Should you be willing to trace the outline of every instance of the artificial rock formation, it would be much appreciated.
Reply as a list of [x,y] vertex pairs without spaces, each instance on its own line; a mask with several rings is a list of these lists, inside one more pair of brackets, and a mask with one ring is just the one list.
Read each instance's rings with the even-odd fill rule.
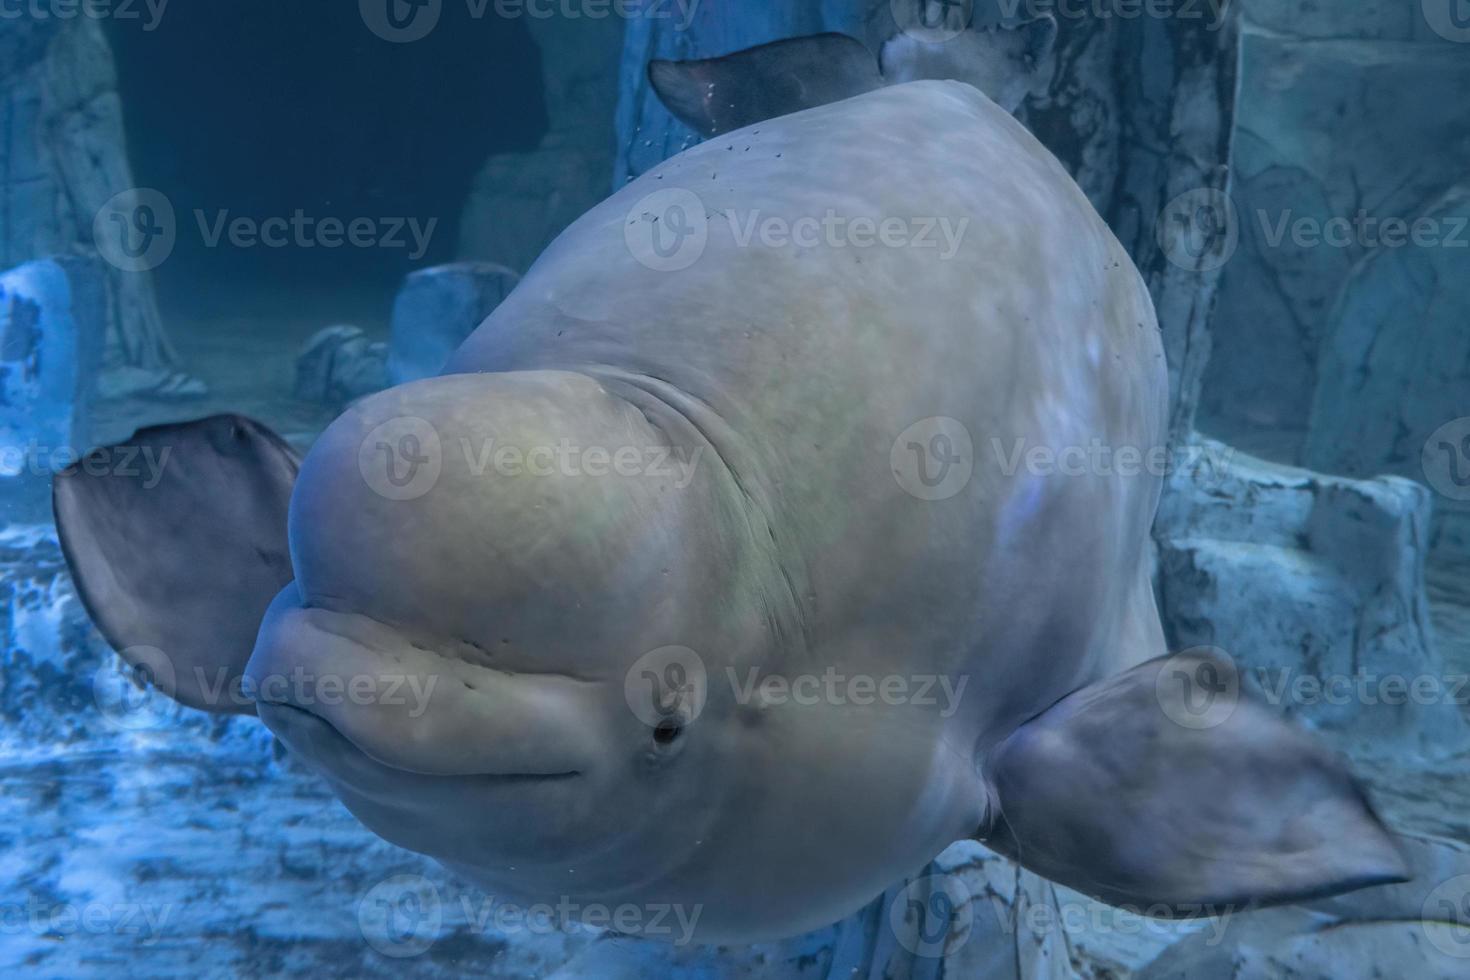
[[[0,147],[0,267],[48,255],[96,255],[93,222],[115,196],[136,187],[126,153],[122,112],[112,54],[102,30],[95,17],[8,18],[0,35],[0,124],[4,145]],[[146,372],[161,384],[172,372],[178,361],[164,333],[150,274],[107,267],[107,363]],[[197,386],[182,392],[197,395]]]
[[1156,529],[1159,546],[1159,583],[1171,645],[1176,649],[1212,645],[1233,658],[1241,688],[1323,731],[1356,754],[1401,757],[1406,753],[1440,757],[1464,748],[1468,737],[1457,701],[1470,697],[1436,650],[1426,597],[1424,564],[1432,508],[1428,489],[1398,476],[1367,480],[1332,477],[1256,459],[1204,440],[1170,479]]
[[91,407],[96,395],[97,372],[103,356],[106,301],[105,278],[98,261],[75,256],[30,262],[0,274],[0,493],[8,500],[10,517],[38,519],[49,510],[49,474],[71,464],[92,447]]
[[1365,256],[1350,272],[1339,293],[1320,352],[1319,376],[1304,453],[1306,463],[1321,470],[1359,475],[1387,472],[1426,482],[1436,491],[1433,543],[1437,563],[1465,565],[1470,559],[1470,359],[1470,186],[1458,183],[1407,223],[1411,237],[1417,229],[1431,245],[1376,249]]
[[349,325],[336,325],[321,329],[308,340],[297,360],[293,393],[297,398],[335,407],[342,407],[355,400],[388,387],[388,346],[384,343],[371,341],[361,328]]
[[[1382,430],[1393,427],[1405,365],[1382,362],[1444,352],[1433,377],[1455,368],[1456,339],[1426,335],[1423,302],[1433,295],[1437,320],[1462,324],[1470,313],[1470,298],[1455,289],[1470,251],[1470,235],[1444,221],[1429,230],[1435,245],[1415,244],[1411,228],[1423,218],[1452,218],[1465,213],[1463,198],[1455,199],[1470,141],[1470,103],[1432,93],[1463,92],[1470,83],[1470,63],[1465,47],[1435,32],[1429,15],[1437,8],[1448,17],[1450,1],[1318,5],[1294,0],[1249,0],[1243,4],[1238,132],[1232,156],[1234,221],[1240,241],[1224,270],[1203,414],[1209,432],[1226,437],[1262,429],[1292,434],[1273,450],[1273,457],[1361,477],[1390,472],[1423,478],[1401,464],[1413,456]],[[1405,277],[1416,277],[1413,288],[1421,291],[1407,307],[1387,305]],[[1444,413],[1440,400],[1426,391],[1424,409]],[[1457,267],[1462,270],[1437,283],[1424,278]],[[1420,420],[1411,420],[1409,435],[1428,436]]]
[[393,311],[388,372],[392,384],[401,384],[434,376],[440,373],[451,355],[506,297],[519,281],[519,276],[504,266],[486,262],[462,262],[419,270],[408,276],[396,297]]
[[617,66],[624,23],[618,16],[529,18],[529,30],[540,50],[549,129],[538,147],[528,152],[494,154],[476,178],[462,214],[459,254],[463,258],[497,263],[523,273],[562,230],[610,193],[613,168],[613,113],[617,95]]

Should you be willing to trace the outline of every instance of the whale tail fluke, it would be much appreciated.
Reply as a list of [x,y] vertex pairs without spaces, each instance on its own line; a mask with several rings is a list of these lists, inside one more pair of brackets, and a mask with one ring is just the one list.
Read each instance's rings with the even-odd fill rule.
[[1360,787],[1337,756],[1304,731],[1241,696],[1232,666],[1213,656],[1192,653],[1156,660],[1072,694],[1018,729],[991,758],[989,772],[997,805],[979,837],[989,846],[1043,876],[1108,903],[1163,918],[1228,914],[1239,909],[1293,903],[1407,879],[1405,860]]
[[955,80],[968,83],[1013,112],[1027,93],[1043,82],[1057,32],[1056,21],[1049,14],[1010,28],[945,30],[912,28],[893,35],[876,58],[861,41],[836,32],[778,41],[715,58],[683,61],[654,60],[648,68],[650,84],[671,113],[706,139],[773,118],[861,95],[884,86],[919,80]]

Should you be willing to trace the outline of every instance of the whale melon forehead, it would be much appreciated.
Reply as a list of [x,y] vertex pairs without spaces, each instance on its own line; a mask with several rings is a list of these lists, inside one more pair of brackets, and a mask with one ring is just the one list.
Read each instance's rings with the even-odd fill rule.
[[395,625],[485,646],[522,645],[622,614],[636,586],[673,578],[663,573],[675,544],[670,496],[677,493],[674,477],[597,466],[601,450],[624,457],[660,446],[662,439],[637,410],[584,376],[557,372],[449,375],[396,388],[360,402],[330,426],[305,459],[291,506],[290,543],[299,585],[307,603],[358,612]]

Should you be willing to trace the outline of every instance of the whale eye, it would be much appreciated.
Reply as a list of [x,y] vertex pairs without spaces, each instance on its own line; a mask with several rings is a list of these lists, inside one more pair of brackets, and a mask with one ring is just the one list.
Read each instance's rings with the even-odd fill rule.
[[654,740],[658,745],[666,747],[676,742],[681,736],[684,730],[678,719],[672,718],[663,718],[655,727],[653,733]]

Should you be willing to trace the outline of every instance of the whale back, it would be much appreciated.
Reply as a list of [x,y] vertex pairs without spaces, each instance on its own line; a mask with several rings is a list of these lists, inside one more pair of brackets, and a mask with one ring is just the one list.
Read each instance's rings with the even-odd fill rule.
[[[448,372],[555,368],[586,371],[678,404],[768,526],[797,607],[795,640],[776,657],[875,669],[967,671],[1005,679],[966,701],[979,724],[1003,730],[1117,664],[1116,640],[1134,608],[1160,482],[1156,474],[1049,475],[1013,461],[1015,453],[1104,443],[1149,451],[1165,440],[1166,373],[1152,303],[1132,262],[1058,161],[1002,109],[969,85],[916,81],[765,122],[691,148],[627,186],[568,229],[532,268],[521,285],[451,359]],[[914,482],[908,447],[944,433],[964,449],[960,479],[941,500]],[[651,235],[676,226],[683,230],[653,248]],[[1090,569],[1120,569],[1102,581]]]

